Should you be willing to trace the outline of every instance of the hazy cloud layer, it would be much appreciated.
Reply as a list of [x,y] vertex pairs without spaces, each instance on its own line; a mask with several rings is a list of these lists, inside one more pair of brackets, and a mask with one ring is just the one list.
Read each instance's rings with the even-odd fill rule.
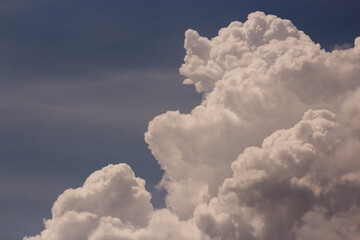
[[183,114],[178,111],[171,111],[153,118],[145,135],[145,140],[164,172],[160,186],[167,190],[166,209],[154,210],[150,203],[150,195],[144,188],[144,181],[136,177],[130,168],[124,164],[108,166],[92,174],[81,188],[66,190],[54,204],[52,211],[53,218],[45,221],[45,229],[40,235],[24,239],[50,240],[81,239],[103,240],[116,239],[237,239],[254,240],[277,239],[281,240],[330,239],[355,239],[359,235],[360,181],[360,88],[360,38],[355,39],[354,48],[327,52],[288,21],[258,11],[249,15],[245,23],[235,22],[220,30],[218,35],[212,39],[201,37],[194,29],[185,32],[186,56],[179,72],[186,77],[185,84],[194,84],[198,92],[203,92],[203,102],[188,114]]

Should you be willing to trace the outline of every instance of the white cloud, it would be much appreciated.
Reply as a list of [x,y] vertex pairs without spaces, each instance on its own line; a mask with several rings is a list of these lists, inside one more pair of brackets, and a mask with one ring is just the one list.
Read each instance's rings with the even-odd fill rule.
[[[304,118],[292,128],[285,130],[278,130],[264,140],[262,147],[248,147],[232,164],[233,176],[225,180],[222,185],[218,196],[212,199],[208,205],[204,204],[198,207],[196,213],[197,224],[203,232],[216,239],[296,239],[293,230],[294,226],[299,225],[303,227],[300,221],[303,216],[309,215],[312,208],[319,207],[332,210],[330,216],[336,215],[341,211],[347,211],[349,207],[360,203],[359,184],[359,177],[358,172],[360,168],[358,142],[356,147],[340,134],[343,130],[340,125],[336,123],[334,114],[325,110],[309,111],[304,114]],[[232,236],[228,237],[229,231],[224,231],[223,228],[231,229]],[[303,239],[330,239],[313,237]],[[344,148],[349,156],[344,156]],[[348,215],[354,217],[350,211]]]
[[[167,190],[166,209],[154,210],[150,203],[150,194],[144,189],[144,181],[136,177],[127,165],[109,166],[91,175],[82,188],[66,190],[56,201],[52,210],[53,218],[46,221],[46,229],[34,239],[84,239],[84,235],[90,240],[121,239],[250,239],[277,239],[281,240],[302,239],[328,239],[319,234],[325,232],[336,240],[340,232],[345,239],[356,239],[357,214],[360,203],[360,165],[359,160],[360,152],[360,89],[360,38],[355,39],[355,48],[326,52],[289,21],[259,12],[251,13],[245,23],[235,22],[220,30],[218,36],[212,39],[201,37],[195,30],[188,30],[185,35],[186,56],[179,72],[188,78],[183,83],[194,84],[198,92],[203,92],[203,102],[188,114],[183,114],[178,111],[170,111],[153,119],[145,135],[145,140],[165,173],[160,185]],[[71,224],[79,225],[71,238],[60,230]],[[346,219],[354,220],[351,224]]]
[[[247,146],[260,145],[263,139],[277,129],[290,127],[298,121],[306,110],[323,108],[335,111],[345,96],[360,84],[358,78],[360,70],[359,47],[330,53],[323,50],[301,31],[297,30],[290,21],[257,12],[250,14],[246,23],[234,22],[219,31],[219,35],[209,40],[201,37],[193,30],[186,31],[185,47],[187,51],[184,64],[180,69],[181,73],[188,77],[187,83],[194,83],[199,92],[205,91],[203,102],[189,114],[182,114],[172,111],[156,117],[150,124],[145,139],[157,160],[165,171],[165,176],[162,184],[168,191],[167,206],[184,219],[190,217],[197,204],[216,196],[218,188],[226,178],[231,176],[231,163]],[[184,204],[175,200],[182,197],[193,200]],[[208,193],[198,189],[209,189]],[[194,190],[189,190],[190,186],[194,186]]]
[[[43,231],[40,236],[35,237],[35,239],[53,240],[62,239],[83,239],[98,225],[98,221],[103,217],[110,217],[117,218],[125,224],[128,224],[134,227],[146,226],[153,211],[153,208],[150,202],[150,195],[145,189],[145,181],[139,178],[136,178],[133,172],[129,166],[125,164],[119,164],[117,165],[110,165],[100,170],[93,173],[88,177],[83,186],[76,189],[67,189],[55,202],[52,209],[52,219],[45,222],[46,230]],[[63,229],[72,228],[73,238]],[[86,227],[91,225],[93,227]]]
[[87,211],[95,214],[99,216],[109,216],[121,218],[123,222],[138,226],[146,225],[150,215],[153,209],[150,203],[150,195],[145,189],[145,181],[139,178],[136,178],[133,172],[129,166],[125,164],[110,165],[102,169],[91,174],[87,179],[82,187],[75,189],[67,189],[56,201],[52,209],[53,217],[60,217],[68,211],[74,211],[83,212]]

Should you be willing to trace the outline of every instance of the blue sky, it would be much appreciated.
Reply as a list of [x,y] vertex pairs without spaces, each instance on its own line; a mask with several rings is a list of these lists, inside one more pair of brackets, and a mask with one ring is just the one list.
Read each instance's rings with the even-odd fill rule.
[[0,238],[10,240],[36,234],[43,228],[42,219],[50,217],[50,209],[57,196],[67,188],[80,186],[90,173],[110,163],[127,162],[136,174],[147,181],[147,187],[153,194],[154,206],[162,207],[161,194],[154,191],[154,186],[160,179],[162,173],[142,138],[149,121],[155,116],[168,110],[178,110],[188,112],[202,99],[192,86],[180,84],[184,78],[177,73],[185,54],[183,47],[184,33],[189,27],[196,30],[203,36],[214,37],[218,30],[235,20],[245,21],[248,14],[257,10],[291,20],[298,29],[302,30],[325,49],[330,50],[336,45],[351,44],[360,33],[360,1],[327,1],[323,0],[283,1],[208,1],[204,0],[184,1],[50,1],[8,1],[0,1],[0,70],[1,74],[0,103],[1,118],[0,123]]

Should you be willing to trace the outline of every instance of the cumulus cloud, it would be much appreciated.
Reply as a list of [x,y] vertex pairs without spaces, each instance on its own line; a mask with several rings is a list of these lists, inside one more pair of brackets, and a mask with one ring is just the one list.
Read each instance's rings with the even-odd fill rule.
[[[88,177],[83,186],[76,189],[67,189],[55,202],[52,209],[52,219],[45,221],[45,229],[40,235],[33,238],[24,238],[27,239],[44,239],[48,240],[57,239],[85,239],[97,226],[99,222],[104,222],[103,218],[111,218],[118,219],[121,223],[130,225],[134,227],[146,226],[154,209],[150,202],[150,195],[145,189],[145,181],[139,178],[136,178],[133,172],[129,166],[125,164],[119,164],[117,165],[110,165],[100,170],[93,173]],[[70,232],[65,230],[71,228]]]
[[[341,135],[342,129],[341,125],[336,122],[334,113],[324,110],[309,110],[304,115],[303,119],[292,128],[285,130],[278,130],[264,140],[261,147],[247,147],[231,165],[233,176],[224,180],[217,197],[212,199],[209,204],[204,204],[198,207],[195,214],[199,228],[213,238],[219,239],[338,239],[336,238],[320,238],[323,231],[322,227],[332,229],[335,235],[337,230],[331,226],[342,228],[344,226],[336,226],[337,221],[345,226],[347,217],[357,219],[356,214],[360,200],[358,174],[360,168],[359,153],[359,141],[354,147],[354,140]],[[319,214],[317,222],[312,222],[312,215]],[[354,237],[354,233],[347,233],[347,228],[340,230]],[[348,227],[353,229],[358,220]],[[322,222],[326,222],[327,226],[322,226]],[[312,233],[307,230],[313,227]],[[319,225],[319,230],[314,226]],[[339,234],[339,239],[344,235]],[[327,218],[331,218],[329,224]]]
[[40,235],[24,239],[89,239],[93,240],[118,239],[193,239],[206,240],[213,239],[278,240],[327,239],[355,239],[359,235],[360,181],[360,64],[360,38],[355,39],[355,47],[327,52],[289,21],[260,12],[250,13],[246,22],[234,22],[219,31],[219,35],[211,39],[201,36],[194,30],[185,31],[185,42],[186,56],[179,72],[186,77],[184,84],[194,84],[198,92],[203,94],[203,102],[188,114],[183,114],[178,111],[170,111],[154,118],[150,124],[144,138],[165,173],[159,186],[167,190],[166,209],[154,210],[150,203],[150,195],[144,188],[145,181],[135,177],[129,166],[123,164],[108,166],[90,176],[81,188],[66,190],[54,204],[52,211],[53,218],[45,221],[45,229]]

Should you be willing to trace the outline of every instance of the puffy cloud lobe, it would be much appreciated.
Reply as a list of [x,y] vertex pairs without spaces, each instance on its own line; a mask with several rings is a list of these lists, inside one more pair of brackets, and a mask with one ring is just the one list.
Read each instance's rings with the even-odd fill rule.
[[[351,239],[355,236],[358,231],[357,209],[360,205],[359,171],[360,167],[358,145],[354,148],[353,144],[342,138],[338,131],[342,131],[335,121],[335,115],[328,111],[323,110],[313,111],[306,112],[302,120],[291,129],[277,131],[265,139],[261,147],[248,147],[232,164],[233,176],[225,180],[221,187],[219,196],[211,200],[208,205],[199,206],[196,211],[197,224],[201,230],[214,239],[340,239],[341,234],[336,235],[337,228],[342,228],[342,232]],[[320,237],[324,227],[330,229],[337,238]],[[347,218],[356,220],[356,222],[346,226]],[[319,222],[311,222],[313,215],[317,215]],[[343,156],[344,148],[349,156]],[[354,229],[350,233],[346,227]],[[326,215],[331,217],[331,221],[327,219]],[[309,232],[308,228],[315,228]],[[338,223],[345,226],[337,226]]]
[[[129,166],[125,164],[118,165],[110,165],[100,170],[93,173],[88,177],[83,186],[76,189],[69,189],[59,196],[52,208],[52,219],[45,222],[46,229],[38,236],[33,239],[55,240],[60,239],[86,239],[86,236],[91,233],[98,224],[99,220],[104,217],[112,217],[118,219],[125,224],[128,224],[134,227],[146,226],[153,211],[150,201],[151,195],[144,189],[145,181],[139,178],[136,178],[133,172]],[[64,231],[69,228],[72,231]]]
[[[199,227],[208,224],[211,215],[215,226],[223,225],[234,230],[231,238],[224,236],[229,231],[221,231],[212,233],[213,237],[218,237],[222,239],[291,239],[289,235],[282,236],[278,234],[289,234],[284,229],[289,229],[292,225],[291,219],[295,220],[307,209],[309,201],[313,201],[312,196],[305,188],[298,189],[293,187],[291,180],[296,176],[300,178],[309,171],[312,162],[316,161],[318,156],[315,144],[317,141],[320,146],[335,124],[331,121],[333,117],[329,112],[311,112],[305,114],[304,119],[293,128],[288,130],[279,130],[264,140],[262,148],[254,147],[247,148],[232,165],[234,173],[232,178],[226,179],[222,185],[219,197],[211,201],[208,208],[217,210],[199,210],[197,218]],[[216,218],[218,211],[227,217]],[[212,227],[209,229],[216,229],[220,227]],[[234,225],[242,226],[240,228]]]
[[[187,54],[185,58],[185,62],[180,69],[180,73],[188,77],[185,81],[186,84],[195,84],[197,90],[200,92],[213,90],[216,81],[220,80],[225,72],[241,66],[242,67],[247,64],[246,59],[250,52],[254,52],[258,46],[266,44],[275,39],[280,40],[284,40],[291,36],[297,38],[302,34],[304,38],[306,36],[300,32],[294,27],[290,21],[286,20],[282,20],[272,15],[266,16],[261,12],[249,14],[248,21],[244,23],[238,22],[233,22],[226,28],[219,30],[219,36],[210,41],[206,38],[202,37],[194,30],[188,30],[185,34],[185,47]],[[241,61],[243,57],[245,61]]]
[[153,210],[150,200],[151,196],[145,189],[145,181],[139,178],[136,178],[133,172],[129,166],[124,163],[119,165],[110,165],[104,168],[100,171],[95,172],[89,176],[82,187],[75,189],[68,189],[60,196],[54,204],[52,211],[53,217],[60,217],[65,213],[69,211],[85,212],[85,211],[93,213],[99,216],[110,216],[119,218],[126,223],[142,226],[147,224],[150,215]]
[[[235,22],[220,30],[218,35],[212,39],[201,37],[194,29],[185,32],[186,56],[179,72],[186,77],[185,84],[194,84],[198,92],[203,92],[203,102],[188,114],[172,111],[155,117],[150,124],[144,138],[165,173],[159,185],[167,190],[166,209],[154,210],[150,203],[150,195],[144,188],[145,181],[135,177],[130,167],[124,164],[109,166],[92,174],[81,188],[66,190],[55,203],[52,210],[53,218],[45,221],[45,230],[39,235],[29,239],[79,239],[102,240],[125,239],[222,240],[229,239],[260,240],[271,239],[288,240],[319,239],[354,239],[358,236],[360,196],[360,87],[360,37],[356,39],[354,48],[327,52],[288,21],[258,11],[249,15],[245,23]],[[64,229],[74,226],[68,235]]]

